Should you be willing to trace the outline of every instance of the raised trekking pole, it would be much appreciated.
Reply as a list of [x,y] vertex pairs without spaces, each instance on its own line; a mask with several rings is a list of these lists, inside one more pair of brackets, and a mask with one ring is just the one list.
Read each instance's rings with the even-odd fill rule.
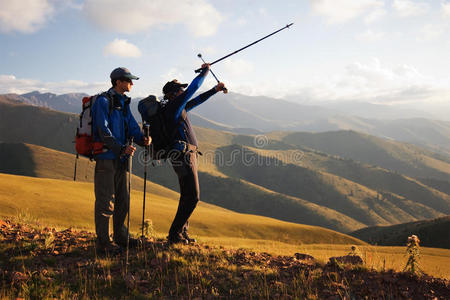
[[[143,240],[144,236],[144,223],[145,213],[146,193],[146,189],[147,169],[147,162],[149,149],[149,145],[145,147],[144,162],[144,182],[143,199],[143,203],[142,222],[142,230],[141,237]],[[149,138],[149,124],[144,124],[143,130],[144,128],[144,136],[147,138]]]
[[[216,79],[217,83],[220,83],[219,79],[217,77],[211,69],[210,70],[210,71],[214,78]],[[197,56],[205,63],[206,63],[201,54],[199,53]],[[225,94],[229,92],[228,91],[227,88],[224,87],[223,91]]]
[[[293,25],[295,23],[290,23],[284,27],[262,38],[254,42],[235,51],[211,63],[210,62],[210,66],[227,58],[249,47],[271,36]],[[197,73],[201,72],[202,68],[200,68],[194,71]]]
[[[130,212],[131,192],[131,187],[132,167],[132,155],[129,155],[128,162],[128,171],[129,175],[128,180],[128,211],[127,230],[128,231],[127,238],[126,257],[126,273],[127,273],[129,254],[129,250],[130,230]],[[129,141],[129,145],[132,146],[133,144],[133,137],[131,137]]]

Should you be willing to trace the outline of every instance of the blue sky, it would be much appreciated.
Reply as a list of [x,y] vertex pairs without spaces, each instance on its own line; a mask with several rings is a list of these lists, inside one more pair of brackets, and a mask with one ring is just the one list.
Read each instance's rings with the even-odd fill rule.
[[[177,0],[19,0],[0,0],[0,93],[23,93],[35,90],[57,93],[76,92],[96,93],[109,87],[109,74],[114,67],[125,66],[141,78],[134,86],[131,96],[160,95],[163,83],[175,78],[188,82],[195,76],[193,72],[202,62],[196,57],[199,52],[210,62],[292,22],[294,26],[214,66],[213,70],[231,91],[249,95],[263,95],[309,103],[324,101],[365,101],[389,103],[414,103],[417,107],[450,102],[450,0],[299,0],[295,1]],[[205,88],[214,85],[212,76],[204,84]]]

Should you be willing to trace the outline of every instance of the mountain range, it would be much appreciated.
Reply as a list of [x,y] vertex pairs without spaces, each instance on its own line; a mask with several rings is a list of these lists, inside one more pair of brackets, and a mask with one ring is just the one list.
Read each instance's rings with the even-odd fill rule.
[[[437,152],[450,154],[450,122],[432,119],[432,115],[417,110],[398,108],[388,105],[357,102],[325,103],[318,105],[307,105],[266,97],[254,97],[233,93],[225,95],[220,93],[191,112],[192,123],[197,126],[243,134],[253,134],[277,131],[293,131],[322,132],[342,130],[352,130],[380,137],[414,144]],[[69,94],[57,95],[50,93],[40,93],[36,91],[20,95],[13,94],[3,95],[18,102],[45,107],[64,112],[79,113],[81,109],[81,100],[86,94]],[[138,120],[140,119],[137,109],[138,99],[134,99],[130,108]]]
[[[203,154],[200,158],[200,176],[202,200],[234,211],[265,216],[302,224],[316,225],[348,233],[369,226],[395,224],[442,217],[450,213],[450,196],[445,186],[450,183],[450,157],[420,147],[351,131],[342,131],[319,133],[289,132],[273,132],[264,136],[239,134],[226,131],[195,127]],[[23,172],[23,165],[33,168],[42,164],[37,157],[25,161],[19,159],[31,151],[29,146],[13,146],[22,143],[32,144],[69,153],[74,153],[73,140],[78,119],[76,115],[30,105],[8,96],[0,96],[0,139],[3,143],[0,153],[0,172]],[[176,191],[178,186],[176,177],[167,163],[150,167],[149,176],[151,181]],[[137,153],[133,166],[134,175],[142,177],[144,170]],[[81,168],[80,177],[91,178],[92,169]],[[15,174],[20,175],[38,174],[31,169],[28,174]]]

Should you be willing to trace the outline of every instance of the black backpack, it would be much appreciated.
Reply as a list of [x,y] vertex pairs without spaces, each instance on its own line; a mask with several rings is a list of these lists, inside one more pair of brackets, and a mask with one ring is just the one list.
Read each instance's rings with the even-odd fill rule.
[[170,133],[167,127],[168,123],[164,116],[165,105],[155,96],[151,95],[139,101],[138,110],[141,115],[143,124],[149,124],[149,133],[152,139],[152,142],[150,146],[150,155],[152,158],[157,160],[166,158],[172,148],[176,131]]

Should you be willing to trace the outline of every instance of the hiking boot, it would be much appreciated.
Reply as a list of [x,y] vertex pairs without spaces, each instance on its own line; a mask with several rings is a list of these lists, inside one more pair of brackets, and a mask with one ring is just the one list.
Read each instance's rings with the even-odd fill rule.
[[183,238],[187,240],[189,244],[195,243],[197,242],[195,238],[188,237],[190,236],[188,234],[185,230],[182,234]]
[[107,255],[112,256],[119,255],[122,253],[122,249],[117,245],[111,242],[100,242],[98,239],[96,242],[96,249],[98,254],[103,255]]
[[188,245],[189,243],[189,241],[188,240],[184,238],[179,235],[175,235],[177,236],[169,236],[167,237],[169,245],[176,244]]
[[[142,241],[139,239],[131,238],[130,236],[129,241],[129,248],[131,249],[136,248],[142,244]],[[127,239],[125,238],[126,239],[121,239],[115,240],[115,243],[119,246],[126,249],[127,245]]]

